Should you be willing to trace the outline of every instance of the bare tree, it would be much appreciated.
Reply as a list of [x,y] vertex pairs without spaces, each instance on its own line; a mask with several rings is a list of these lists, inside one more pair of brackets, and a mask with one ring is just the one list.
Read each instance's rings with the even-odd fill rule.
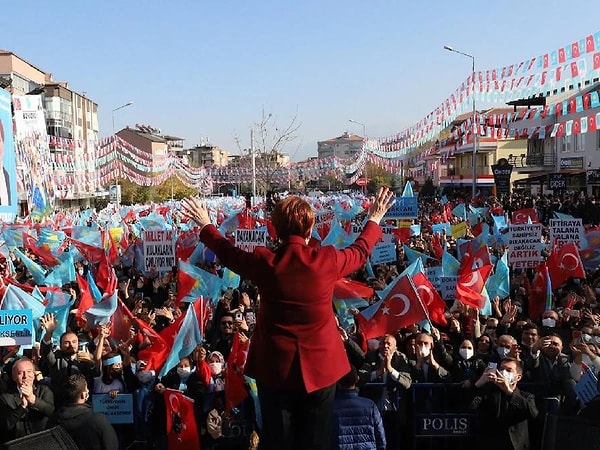
[[[289,177],[290,172],[289,161],[286,161],[286,150],[299,139],[297,132],[302,124],[298,122],[298,114],[297,110],[286,125],[280,127],[277,122],[277,118],[272,113],[268,113],[263,109],[261,119],[252,125],[254,132],[254,149],[255,157],[257,190],[264,193],[272,189],[274,181]],[[238,134],[234,132],[234,139],[245,164],[251,160],[251,145],[244,147]],[[290,160],[296,153],[300,146],[300,141],[290,156]]]

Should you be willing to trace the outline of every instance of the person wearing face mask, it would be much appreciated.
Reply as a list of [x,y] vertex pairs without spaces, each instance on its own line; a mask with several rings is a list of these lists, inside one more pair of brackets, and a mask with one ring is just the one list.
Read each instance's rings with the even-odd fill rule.
[[452,375],[452,382],[463,382],[463,387],[468,387],[474,383],[478,377],[482,374],[486,367],[486,363],[475,354],[473,342],[469,339],[464,339],[460,344],[452,366],[450,371]]
[[210,392],[220,392],[224,391],[225,387],[225,358],[221,353],[217,351],[212,351],[207,358],[207,362],[210,369],[211,377],[211,382],[209,388]]
[[532,394],[520,390],[517,386],[522,377],[522,367],[521,362],[513,358],[505,358],[500,362],[498,370],[488,367],[472,386],[472,398],[467,409],[477,411],[480,423],[480,429],[478,437],[478,447],[488,450],[526,450],[532,448],[529,435],[528,421],[535,419],[538,415],[535,398]]
[[443,382],[447,382],[451,380],[451,374],[437,362],[433,352],[434,348],[434,340],[432,335],[428,333],[422,332],[417,335],[415,340],[416,360],[411,366],[411,379],[415,382],[425,382],[430,383]]
[[519,347],[515,338],[508,334],[502,334],[498,339],[495,348],[496,353],[495,358],[491,361],[499,362],[503,359],[507,357],[512,357],[516,359],[520,359],[520,352]]
[[80,374],[73,374],[66,379],[62,390],[65,396],[65,405],[55,412],[48,423],[49,427],[59,425],[64,428],[74,441],[78,448],[85,448],[91,450],[113,450],[119,448],[119,441],[115,430],[108,420],[105,414],[94,412],[88,402],[90,394],[85,377]]

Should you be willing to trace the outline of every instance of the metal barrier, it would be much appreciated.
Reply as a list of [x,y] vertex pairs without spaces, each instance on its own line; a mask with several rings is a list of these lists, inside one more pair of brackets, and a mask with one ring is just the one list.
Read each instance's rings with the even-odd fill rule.
[[429,449],[443,450],[458,449],[469,449],[473,447],[473,442],[478,430],[477,414],[467,411],[465,389],[458,383],[447,384],[441,383],[414,383],[411,387],[409,393],[411,400],[411,417],[413,425],[412,449]]

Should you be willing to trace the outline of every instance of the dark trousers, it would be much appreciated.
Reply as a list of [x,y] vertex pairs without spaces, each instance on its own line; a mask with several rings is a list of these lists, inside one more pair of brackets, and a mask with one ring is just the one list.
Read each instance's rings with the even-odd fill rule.
[[313,392],[277,390],[258,385],[258,394],[261,406],[263,426],[260,435],[260,450],[329,450],[331,445],[332,414],[335,392],[335,384]]

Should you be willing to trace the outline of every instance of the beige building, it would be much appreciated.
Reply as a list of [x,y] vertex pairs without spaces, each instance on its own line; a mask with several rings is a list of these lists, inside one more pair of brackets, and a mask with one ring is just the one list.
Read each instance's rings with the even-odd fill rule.
[[198,167],[203,166],[227,166],[229,161],[230,153],[227,151],[222,149],[217,146],[205,143],[186,150],[184,151],[188,156],[190,162],[193,165]]
[[184,152],[184,138],[166,135],[162,135],[158,129],[144,125],[137,125],[134,128],[126,127],[115,134],[126,142],[150,155],[151,163],[151,172],[160,172],[164,170],[163,164],[171,151],[180,154]]
[[318,158],[338,157],[344,159],[350,159],[355,157],[362,147],[363,141],[363,137],[353,134],[349,134],[348,132],[344,132],[341,136],[336,137],[323,141],[318,142]]
[[14,95],[42,95],[47,132],[50,137],[50,150],[54,162],[55,188],[57,195],[57,203],[66,206],[81,204],[88,206],[100,188],[98,184],[95,163],[95,146],[99,137],[98,104],[85,96],[70,89],[67,82],[57,82],[53,80],[52,74],[44,71],[10,51],[0,50],[0,85]]

